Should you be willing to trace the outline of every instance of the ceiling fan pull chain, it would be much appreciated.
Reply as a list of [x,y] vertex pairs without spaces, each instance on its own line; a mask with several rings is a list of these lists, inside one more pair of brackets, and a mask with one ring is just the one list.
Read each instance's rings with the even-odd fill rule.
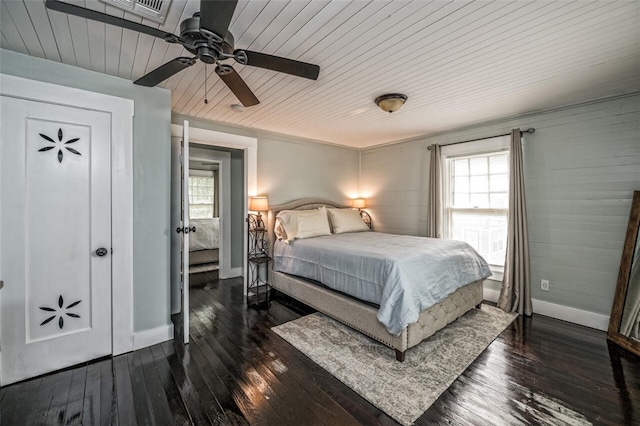
[[208,104],[207,95],[207,65],[206,62],[204,66],[205,78],[205,90],[204,103],[207,104]]

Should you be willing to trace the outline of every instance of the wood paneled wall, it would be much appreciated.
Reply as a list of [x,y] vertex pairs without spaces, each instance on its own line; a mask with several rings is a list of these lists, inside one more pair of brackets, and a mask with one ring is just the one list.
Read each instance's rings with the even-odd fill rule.
[[[511,128],[536,128],[535,134],[525,136],[525,174],[529,223],[533,295],[536,299],[605,315],[610,312],[633,190],[640,189],[640,95],[636,94],[567,108],[554,110],[431,137],[363,150],[361,161],[361,187],[377,230],[405,234],[424,235],[426,229],[427,185],[429,151],[426,147],[434,142],[442,144],[508,133]],[[545,293],[540,290],[540,279],[550,279],[551,290]]]
[[280,204],[300,198],[312,196],[324,198],[347,204],[349,198],[357,198],[358,170],[358,163],[359,153],[356,149],[317,143],[313,143],[275,136],[264,136],[258,138],[258,177],[260,190],[269,194],[269,202],[273,205]]

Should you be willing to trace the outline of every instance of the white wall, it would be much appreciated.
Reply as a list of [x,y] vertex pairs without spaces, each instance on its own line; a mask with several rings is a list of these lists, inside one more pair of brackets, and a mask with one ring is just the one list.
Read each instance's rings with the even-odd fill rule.
[[173,114],[172,122],[180,125],[186,118],[193,127],[258,138],[258,183],[257,187],[258,193],[268,195],[270,205],[281,204],[298,198],[313,196],[327,198],[338,202],[347,203],[349,199],[358,196],[358,168],[359,154],[358,150],[301,139],[288,136],[225,125],[209,121]]
[[424,236],[426,232],[426,213],[428,184],[429,152],[426,147],[432,143],[424,140],[415,141],[363,150],[361,154],[361,195],[366,198],[367,210],[371,216],[376,231],[401,234]]
[[[427,146],[433,143],[443,144],[507,133],[513,128],[537,128],[534,135],[525,135],[525,176],[529,222],[533,295],[539,307],[548,307],[555,304],[591,313],[598,324],[605,322],[611,308],[633,190],[640,189],[640,94],[529,115],[496,123],[475,126],[460,131],[369,149],[362,150],[362,194],[368,198],[368,208],[377,230],[405,234],[424,235],[426,228],[427,185],[429,153]],[[545,293],[540,290],[540,279],[550,279],[551,290]]]
[[298,198],[316,196],[347,204],[350,198],[357,198],[358,188],[358,165],[359,151],[352,149],[329,145],[269,136],[259,137],[258,162],[259,190],[269,195],[269,204],[274,205],[281,204]]

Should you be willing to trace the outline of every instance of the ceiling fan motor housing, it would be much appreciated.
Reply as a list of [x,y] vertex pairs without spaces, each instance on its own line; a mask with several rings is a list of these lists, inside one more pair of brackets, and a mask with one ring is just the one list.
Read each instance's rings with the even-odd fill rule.
[[[234,37],[228,30],[222,43],[216,43],[200,31],[200,17],[199,13],[195,13],[193,17],[185,19],[180,25],[180,37],[185,41],[184,46],[190,52],[200,57],[198,47],[207,47],[212,50],[217,50],[228,55],[233,53]],[[211,56],[211,52],[203,50],[202,52],[206,57]],[[210,63],[216,62],[207,62],[207,60],[200,58],[203,62]]]

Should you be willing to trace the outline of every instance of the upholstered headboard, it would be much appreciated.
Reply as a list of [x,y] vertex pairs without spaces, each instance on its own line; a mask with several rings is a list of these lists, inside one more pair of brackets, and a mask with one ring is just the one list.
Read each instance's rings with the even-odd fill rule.
[[342,205],[336,202],[329,200],[321,198],[315,198],[312,197],[308,198],[303,198],[291,201],[282,205],[272,206],[271,207],[269,212],[273,214],[273,220],[280,211],[285,210],[309,210],[324,206],[330,207],[341,208],[348,208],[349,206]]

